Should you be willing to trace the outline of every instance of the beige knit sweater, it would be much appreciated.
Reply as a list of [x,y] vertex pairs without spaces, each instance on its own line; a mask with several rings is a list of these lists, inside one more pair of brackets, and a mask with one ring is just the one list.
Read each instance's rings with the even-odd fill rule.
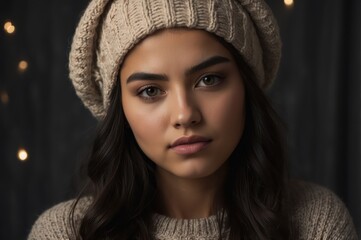
[[[352,220],[342,201],[332,192],[322,187],[313,184],[300,182],[295,182],[291,184],[292,202],[292,211],[291,213],[297,235],[297,239],[307,240],[330,239],[340,240],[347,239],[353,240],[358,239],[355,230]],[[214,240],[219,238],[218,229],[215,216],[201,219],[173,219],[156,213],[153,218],[156,228],[155,239],[164,240],[174,240],[178,239],[185,240]],[[48,240],[69,239],[68,235],[70,228],[67,218],[73,201],[69,201],[58,204],[42,214],[35,223],[27,240]],[[78,223],[87,207],[90,203],[90,198],[82,198],[75,213],[75,218]]]

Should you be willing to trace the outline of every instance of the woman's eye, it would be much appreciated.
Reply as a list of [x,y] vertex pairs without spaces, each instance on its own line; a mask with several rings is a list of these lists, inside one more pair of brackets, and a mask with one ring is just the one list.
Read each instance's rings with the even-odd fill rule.
[[149,87],[146,87],[140,90],[138,94],[141,97],[145,99],[151,99],[158,96],[164,92],[159,89],[159,88],[151,86],[147,86]]
[[215,75],[208,75],[201,78],[196,85],[198,87],[202,87],[213,86],[219,84],[223,78],[224,77],[222,77]]

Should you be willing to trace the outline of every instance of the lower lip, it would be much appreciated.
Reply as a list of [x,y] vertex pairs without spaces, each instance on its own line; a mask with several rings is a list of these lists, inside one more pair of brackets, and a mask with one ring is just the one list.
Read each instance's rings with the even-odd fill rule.
[[174,152],[181,155],[185,155],[194,154],[198,152],[207,147],[210,142],[210,141],[206,142],[198,142],[190,144],[177,145],[177,146],[171,148]]

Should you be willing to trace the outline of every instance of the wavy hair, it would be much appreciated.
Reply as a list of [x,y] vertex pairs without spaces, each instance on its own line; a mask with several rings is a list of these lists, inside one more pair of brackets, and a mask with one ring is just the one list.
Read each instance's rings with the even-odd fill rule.
[[[242,138],[228,160],[230,165],[223,191],[225,196],[223,209],[227,214],[227,225],[230,229],[229,239],[292,239],[292,229],[288,215],[288,196],[287,191],[288,177],[287,166],[284,152],[283,125],[266,96],[256,83],[252,72],[239,55],[232,45],[219,38],[217,39],[231,52],[237,63],[245,86],[246,98],[246,123]],[[112,91],[110,98],[110,104],[106,117],[100,122],[87,164],[87,173],[89,180],[85,187],[83,192],[74,203],[70,218],[74,221],[74,210],[81,196],[88,195],[92,197],[92,202],[78,226],[73,223],[73,229],[78,240],[113,239],[153,239],[152,234],[154,230],[152,223],[153,204],[156,193],[156,187],[154,175],[155,164],[147,158],[138,145],[128,124],[122,108],[120,83],[118,79],[116,85]]]

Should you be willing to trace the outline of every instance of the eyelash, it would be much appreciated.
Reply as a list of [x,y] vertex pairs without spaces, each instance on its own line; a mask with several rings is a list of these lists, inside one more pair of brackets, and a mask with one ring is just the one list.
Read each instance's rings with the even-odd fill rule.
[[[145,101],[150,102],[154,100],[159,97],[158,93],[156,96],[142,96],[143,92],[144,94],[147,89],[154,89],[158,91],[165,92],[156,86],[152,85],[147,85],[145,86],[144,86],[138,90],[137,95]],[[203,86],[200,88],[207,88],[216,86],[222,83],[222,79],[223,81],[225,78],[225,76],[217,74],[209,74],[201,77],[199,81],[197,81],[196,86],[203,80],[207,77],[217,78],[217,83],[210,85]]]

